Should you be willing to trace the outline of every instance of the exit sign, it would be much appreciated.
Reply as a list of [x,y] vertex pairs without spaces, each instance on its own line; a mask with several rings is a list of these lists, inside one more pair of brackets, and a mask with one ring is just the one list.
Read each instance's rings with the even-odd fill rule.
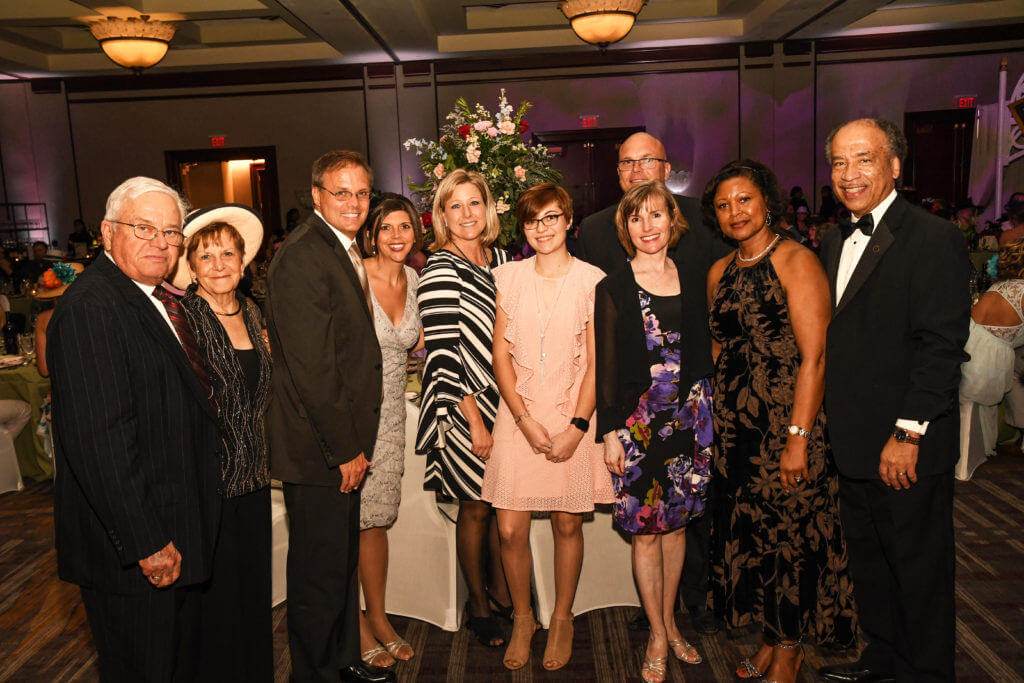
[[226,136],[210,136],[210,142],[212,147],[224,147],[226,142]]
[[976,95],[963,95],[961,96],[957,96],[956,100],[958,108],[975,108],[976,104]]
[[599,115],[582,115],[578,118],[580,118],[582,128],[596,128],[598,123]]

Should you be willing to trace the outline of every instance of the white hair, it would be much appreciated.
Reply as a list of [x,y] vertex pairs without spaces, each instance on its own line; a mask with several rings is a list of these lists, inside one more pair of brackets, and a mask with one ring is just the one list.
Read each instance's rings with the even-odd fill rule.
[[187,213],[186,203],[179,193],[159,180],[142,176],[136,176],[126,180],[113,190],[107,199],[104,220],[114,221],[119,218],[124,207],[125,202],[133,200],[143,194],[150,192],[159,192],[170,196],[175,202],[179,210],[180,217],[183,222]]

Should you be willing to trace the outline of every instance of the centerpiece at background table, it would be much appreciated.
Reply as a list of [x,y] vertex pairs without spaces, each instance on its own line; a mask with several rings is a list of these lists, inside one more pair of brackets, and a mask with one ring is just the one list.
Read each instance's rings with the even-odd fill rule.
[[496,115],[478,103],[471,109],[464,98],[457,98],[454,110],[447,115],[440,139],[436,142],[413,138],[404,143],[405,149],[415,149],[420,167],[426,177],[422,184],[417,184],[407,177],[409,187],[426,211],[423,216],[425,228],[430,238],[432,218],[429,212],[437,185],[450,171],[460,168],[479,172],[485,177],[496,203],[502,229],[497,244],[505,246],[521,241],[513,209],[521,192],[540,182],[561,182],[562,174],[551,165],[551,158],[545,146],[525,144],[521,136],[529,130],[529,124],[523,118],[532,105],[524,101],[514,111],[502,88]]

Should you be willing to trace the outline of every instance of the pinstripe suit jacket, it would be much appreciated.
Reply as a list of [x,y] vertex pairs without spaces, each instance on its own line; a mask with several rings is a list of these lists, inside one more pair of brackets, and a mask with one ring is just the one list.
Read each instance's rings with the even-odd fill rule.
[[104,255],[71,284],[57,306],[47,330],[47,362],[51,372],[56,465],[55,494],[55,529],[59,577],[66,581],[104,591],[127,594],[152,590],[136,563],[173,542],[183,557],[179,586],[199,583],[208,579],[219,516],[219,440],[214,412],[176,336],[143,292]]

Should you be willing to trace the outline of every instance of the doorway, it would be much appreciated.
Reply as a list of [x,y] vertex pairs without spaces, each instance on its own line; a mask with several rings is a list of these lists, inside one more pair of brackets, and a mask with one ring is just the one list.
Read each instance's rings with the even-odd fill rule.
[[191,208],[201,208],[219,203],[237,203],[252,207],[262,218],[264,226],[264,246],[271,235],[280,230],[280,222],[276,154],[276,147],[269,146],[167,151],[165,155],[168,184],[178,189]]
[[553,158],[553,164],[563,175],[563,186],[573,200],[575,220],[581,220],[591,214],[619,201],[622,194],[616,169],[619,146],[633,133],[645,131],[645,127],[619,127],[537,132],[533,134],[533,143],[546,145]]
[[971,154],[976,116],[974,108],[904,113],[904,128],[908,143],[908,154],[903,169],[902,180],[906,194],[917,201],[927,198],[945,199],[951,205],[967,197],[969,192]]

